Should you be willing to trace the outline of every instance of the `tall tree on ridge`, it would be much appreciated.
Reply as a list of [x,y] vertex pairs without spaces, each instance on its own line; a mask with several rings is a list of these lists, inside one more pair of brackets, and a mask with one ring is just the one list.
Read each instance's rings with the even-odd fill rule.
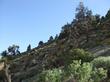
[[79,34],[85,34],[86,36],[87,43],[89,40],[89,32],[92,26],[92,11],[90,10],[86,7],[85,8],[83,2],[80,2],[78,7],[76,8],[76,12],[77,12],[75,17],[76,19],[76,26]]
[[29,44],[27,48],[28,53],[31,49],[31,45]]

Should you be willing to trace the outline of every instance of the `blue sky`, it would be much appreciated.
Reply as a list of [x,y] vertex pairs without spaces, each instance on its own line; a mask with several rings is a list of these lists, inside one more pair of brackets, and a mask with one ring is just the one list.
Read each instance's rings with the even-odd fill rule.
[[[28,44],[30,44],[33,46],[31,47],[36,47],[39,41],[41,40],[45,42],[48,40],[49,36],[54,36],[60,32],[62,26],[68,22],[70,22],[73,20],[75,13],[75,9],[77,6],[80,0],[0,0],[0,52],[6,49],[9,45],[16,44],[20,46],[20,50],[23,51],[25,51]],[[109,8],[110,10],[110,0],[83,0],[83,1],[85,5],[86,6],[93,11],[93,14],[98,14],[105,15],[108,10]]]

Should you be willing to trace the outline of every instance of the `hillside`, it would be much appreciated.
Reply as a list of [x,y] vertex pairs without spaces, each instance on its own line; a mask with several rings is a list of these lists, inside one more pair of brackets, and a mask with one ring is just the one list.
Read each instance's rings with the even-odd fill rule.
[[[44,82],[43,80],[39,81],[39,78],[38,78],[43,71],[55,69],[61,69],[63,70],[75,60],[80,60],[83,62],[81,63],[91,62],[95,59],[102,56],[106,57],[107,56],[108,57],[110,53],[110,10],[108,11],[106,15],[101,17],[100,15],[93,15],[91,10],[87,9],[84,6],[82,2],[81,2],[78,7],[76,11],[76,16],[71,23],[68,23],[62,27],[61,33],[54,39],[50,40],[46,43],[44,43],[41,45],[28,51],[24,52],[17,56],[8,56],[4,58],[3,58],[2,62],[6,62],[5,63],[1,63],[0,68],[1,66],[0,76],[0,82]],[[44,81],[47,82],[85,82],[85,80],[78,80],[74,77],[71,78],[66,76],[66,77],[63,78],[63,81]],[[100,80],[104,80],[106,82],[108,81],[108,77],[107,76],[104,78]],[[80,64],[80,62],[77,64],[80,65],[83,67],[83,64]],[[89,82],[95,82],[93,81],[86,81]],[[78,52],[83,51],[79,54],[78,53]],[[109,70],[104,68],[103,70]],[[84,54],[83,56],[81,55],[80,54]],[[4,66],[3,68],[2,66],[3,64]],[[89,66],[89,64],[86,65]],[[100,81],[95,81],[98,82]],[[76,48],[76,52],[75,50]],[[7,80],[8,77],[8,81]]]

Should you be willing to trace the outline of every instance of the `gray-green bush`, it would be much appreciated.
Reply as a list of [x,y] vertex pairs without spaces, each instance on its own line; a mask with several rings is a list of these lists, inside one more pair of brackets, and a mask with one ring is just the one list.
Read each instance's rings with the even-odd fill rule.
[[110,68],[110,57],[99,57],[95,59],[92,61],[93,66],[97,68],[101,68],[108,69]]
[[85,63],[81,63],[81,60],[74,60],[72,64],[68,65],[68,67],[64,67],[63,69],[57,68],[50,70],[43,71],[39,76],[37,82],[67,82],[71,79],[76,81],[77,82],[99,82],[104,78],[106,77],[106,73],[107,71],[102,68],[97,68],[99,69],[95,68],[94,70],[92,63],[88,63],[88,62]]

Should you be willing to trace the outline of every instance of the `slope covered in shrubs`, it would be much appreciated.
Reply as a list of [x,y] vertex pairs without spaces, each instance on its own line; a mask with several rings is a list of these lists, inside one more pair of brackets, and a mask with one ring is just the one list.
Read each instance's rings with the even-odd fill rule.
[[97,68],[93,67],[92,63],[87,62],[81,63],[81,60],[74,60],[71,64],[66,67],[62,68],[56,68],[49,70],[45,70],[41,73],[39,74],[41,75],[38,75],[34,82],[37,82],[35,81],[40,82],[101,82],[101,80],[105,79],[107,76],[107,70],[105,70],[102,68]]
[[[90,10],[85,7],[84,6],[82,1],[76,9],[76,13],[75,18],[70,24],[68,23],[62,27],[61,33],[54,38],[51,36],[49,41],[45,43],[41,41],[39,42],[39,46],[35,48],[31,49],[31,46],[29,45],[26,52],[20,53],[20,51],[18,55],[18,47],[12,47],[8,49],[8,53],[7,51],[5,51],[1,54],[5,57],[3,57],[1,62],[6,62],[4,63],[10,67],[4,71],[8,71],[8,72],[11,77],[11,81],[14,82],[105,82],[109,82],[110,76],[110,72],[109,68],[110,68],[109,62],[110,57],[100,57],[101,54],[96,54],[90,53],[95,51],[95,53],[103,51],[106,52],[103,48],[106,44],[107,46],[107,52],[109,51],[109,47],[110,31],[109,33],[110,27],[110,10],[108,11],[106,15],[101,17],[100,15],[93,15],[91,10]],[[103,52],[103,56],[109,56],[109,54],[108,53],[104,53]],[[4,67],[4,69],[0,71],[2,73],[6,67]],[[5,79],[2,76],[1,79]],[[17,53],[14,52],[17,51]]]

